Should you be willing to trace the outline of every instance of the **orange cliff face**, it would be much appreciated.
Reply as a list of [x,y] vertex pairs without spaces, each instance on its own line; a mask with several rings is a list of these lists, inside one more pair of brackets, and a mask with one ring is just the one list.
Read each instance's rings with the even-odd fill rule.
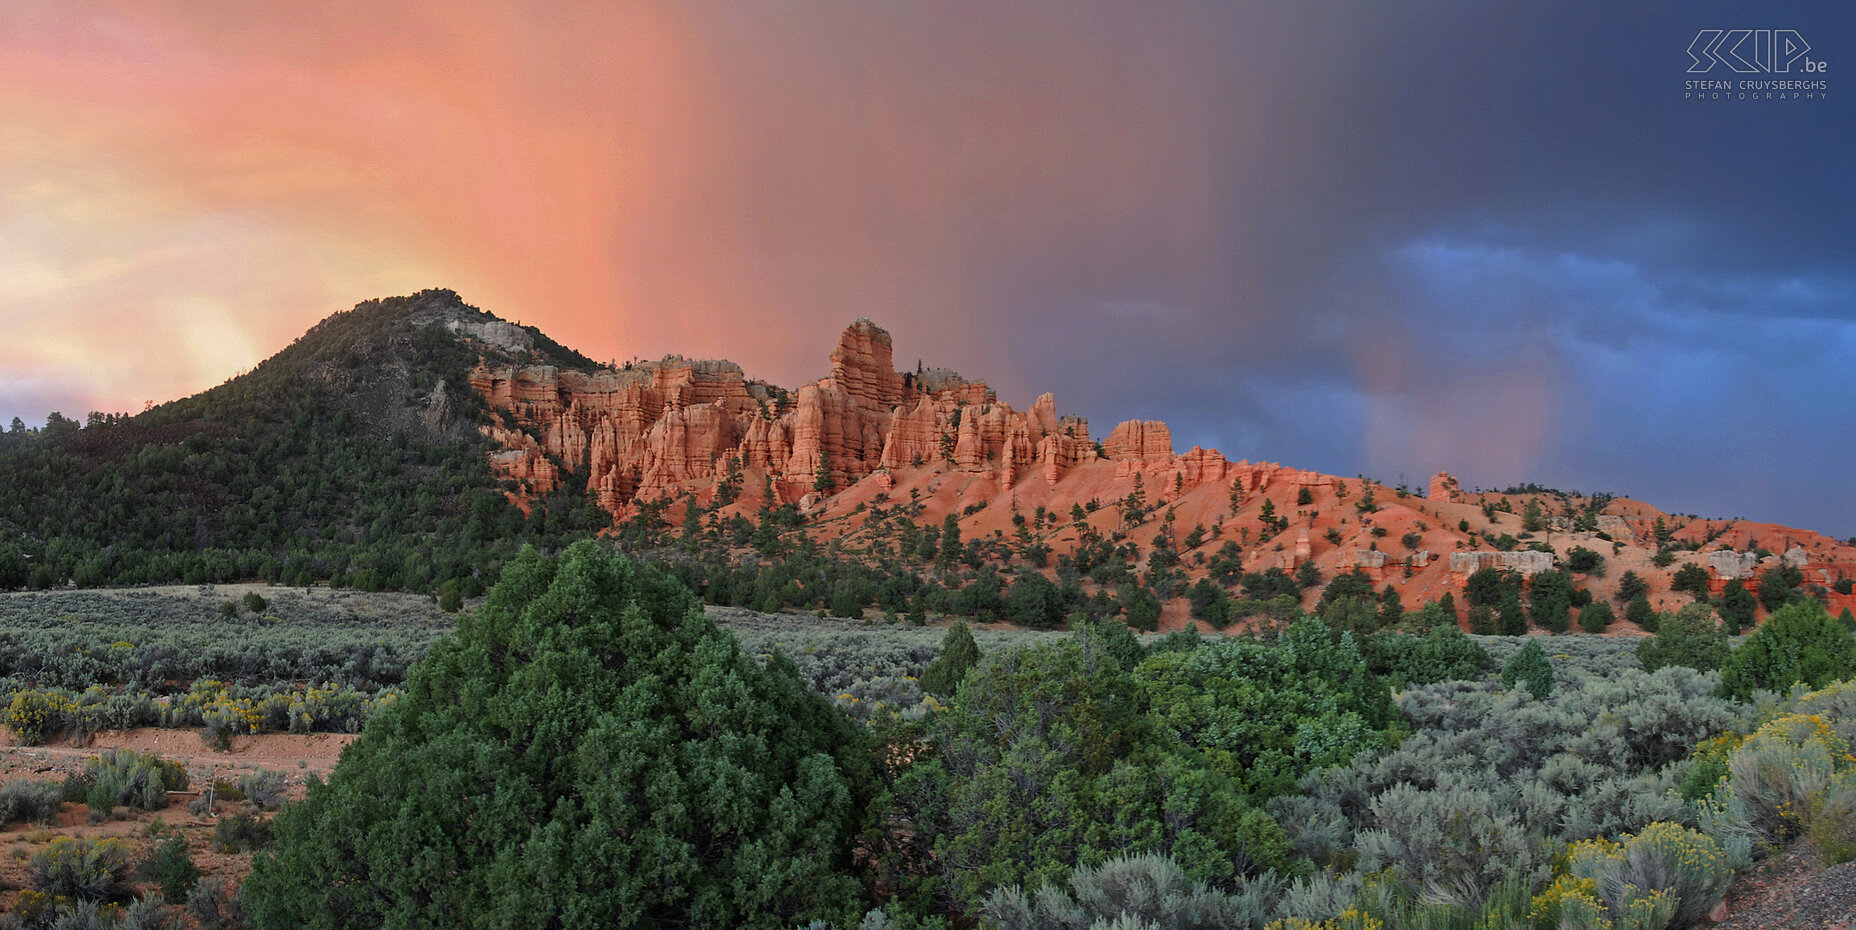
[[483,429],[501,448],[490,459],[498,474],[517,481],[513,496],[522,503],[558,488],[563,480],[580,480],[615,517],[624,517],[637,502],[711,489],[734,469],[759,472],[772,481],[781,501],[797,501],[825,476],[835,490],[848,488],[875,474],[942,465],[1004,479],[1006,485],[1035,472],[1054,484],[1066,469],[1098,458],[1085,420],[1057,417],[1054,398],[1044,394],[1027,412],[1014,411],[984,385],[944,371],[905,375],[894,370],[890,334],[861,319],[847,328],[831,353],[832,375],[790,393],[746,378],[733,363],[675,358],[589,373],[539,366],[475,369],[471,383],[505,423]]
[[[1362,479],[1353,481],[1265,462],[1231,461],[1215,450],[1196,448],[1177,455],[1165,422],[1121,422],[1098,444],[1083,418],[1059,415],[1053,395],[1043,394],[1024,412],[1000,402],[986,385],[944,370],[897,373],[889,333],[865,319],[848,326],[830,353],[831,374],[792,393],[745,377],[734,363],[676,358],[587,372],[537,366],[475,369],[470,381],[503,422],[482,428],[497,446],[489,461],[520,505],[573,481],[619,520],[630,516],[641,501],[682,499],[714,503],[723,482],[739,475],[739,496],[723,513],[751,513],[763,503],[797,503],[811,516],[809,533],[854,543],[884,502],[904,498],[921,506],[915,519],[932,524],[954,514],[965,538],[1014,539],[1032,522],[1037,540],[1059,556],[1101,535],[1130,540],[1147,553],[1159,535],[1178,548],[1187,578],[1203,577],[1210,557],[1228,542],[1239,545],[1243,571],[1292,570],[1311,562],[1324,579],[1359,570],[1380,587],[1393,586],[1409,608],[1451,593],[1464,614],[1463,583],[1479,567],[1509,568],[1527,575],[1556,565],[1552,553],[1493,550],[1490,540],[1505,533],[1527,539],[1516,511],[1484,509],[1501,495],[1464,493],[1447,473],[1432,478],[1427,499]],[[1595,530],[1571,531],[1566,501],[1548,504],[1556,526],[1536,536],[1562,555],[1578,545],[1605,553],[1611,570],[1578,582],[1603,598],[1627,569],[1649,579],[1656,607],[1673,610],[1689,597],[1669,590],[1669,577],[1690,561],[1708,568],[1717,590],[1731,574],[1747,583],[1787,561],[1806,570],[1808,586],[1856,575],[1856,549],[1813,533],[1732,521],[1666,520],[1676,540],[1707,536],[1711,551],[1736,542],[1786,548],[1779,556],[1729,558],[1717,551],[1687,552],[1672,566],[1653,566],[1652,526],[1660,510],[1621,498],[1606,504]],[[1166,614],[1168,627],[1184,626],[1186,609],[1176,601]],[[1832,611],[1856,604],[1856,596],[1831,592]],[[1183,546],[1200,528],[1198,547]]]

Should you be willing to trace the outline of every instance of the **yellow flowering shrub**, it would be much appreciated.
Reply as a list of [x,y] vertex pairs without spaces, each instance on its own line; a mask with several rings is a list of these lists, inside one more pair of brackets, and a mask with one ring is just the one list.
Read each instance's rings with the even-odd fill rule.
[[[1560,927],[1601,930],[1659,929],[1673,921],[1679,927],[1694,923],[1721,901],[1733,874],[1721,846],[1709,836],[1673,823],[1658,822],[1618,841],[1599,839],[1575,842],[1567,847],[1564,874],[1535,900],[1535,917],[1557,912]],[[1592,901],[1603,902],[1602,914],[1592,909]]]
[[1356,908],[1348,908],[1335,918],[1318,922],[1296,917],[1276,921],[1267,925],[1265,930],[1384,930],[1384,923]]
[[1770,842],[1783,842],[1802,834],[1813,800],[1823,794],[1839,769],[1850,769],[1850,746],[1822,716],[1794,713],[1783,715],[1763,725],[1734,750],[1728,761],[1729,784],[1733,793],[1744,806],[1748,823]]

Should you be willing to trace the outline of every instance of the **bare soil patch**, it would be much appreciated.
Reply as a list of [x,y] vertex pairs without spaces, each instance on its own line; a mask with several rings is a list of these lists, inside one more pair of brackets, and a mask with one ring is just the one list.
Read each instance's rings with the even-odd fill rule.
[[[0,829],[0,903],[10,909],[19,891],[29,887],[28,865],[31,855],[60,837],[115,837],[125,842],[133,862],[140,863],[159,844],[177,834],[186,839],[194,862],[204,877],[238,883],[250,870],[250,854],[214,851],[210,842],[221,819],[244,811],[265,820],[274,815],[257,811],[247,802],[219,801],[213,815],[194,816],[187,807],[216,779],[235,783],[240,775],[262,769],[285,773],[290,800],[302,798],[309,775],[326,778],[337,762],[342,749],[358,737],[344,734],[268,734],[234,737],[229,751],[216,751],[202,742],[199,731],[150,728],[100,732],[86,745],[59,743],[37,746],[18,745],[2,727],[6,745],[0,746],[0,782],[23,778],[61,782],[67,775],[82,772],[87,760],[105,749],[119,748],[157,754],[185,765],[190,778],[190,791],[169,793],[167,806],[158,812],[119,807],[108,818],[92,823],[86,805],[69,801],[47,824],[15,823]],[[157,890],[152,883],[138,882],[143,891]]]

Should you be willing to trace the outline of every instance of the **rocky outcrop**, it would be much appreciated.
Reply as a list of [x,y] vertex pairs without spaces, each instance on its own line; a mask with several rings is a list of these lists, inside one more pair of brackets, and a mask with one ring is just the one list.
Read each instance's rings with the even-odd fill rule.
[[1461,498],[1460,488],[1456,478],[1445,472],[1440,471],[1431,478],[1427,499],[1432,501],[1441,502],[1458,502]]
[[[591,372],[566,371],[549,366],[478,366],[471,384],[504,422],[486,430],[503,450],[491,458],[497,473],[521,481],[524,494],[548,493],[567,475],[584,475],[585,488],[617,516],[635,502],[712,485],[725,460],[764,473],[789,489],[812,488],[824,474],[834,492],[880,471],[892,489],[897,469],[947,467],[995,478],[1003,489],[1036,472],[1053,485],[1069,470],[1099,457],[1085,419],[1059,416],[1054,396],[1044,393],[1023,413],[999,402],[988,387],[940,369],[904,376],[894,371],[890,335],[865,319],[846,328],[830,355],[832,376],[804,385],[793,395],[747,380],[733,363],[668,359]],[[1136,423],[1127,442],[1128,460],[1177,472],[1168,487],[1225,480],[1231,465],[1213,451],[1197,450],[1175,460],[1164,423]]]
[[528,331],[516,325],[502,320],[472,321],[452,318],[445,321],[445,327],[453,332],[465,334],[486,344],[511,353],[524,353],[532,351],[534,347],[533,337]]
[[1137,460],[1144,463],[1152,461],[1172,458],[1173,452],[1170,432],[1165,422],[1155,421],[1129,420],[1116,425],[1104,443],[1104,450],[1109,459],[1118,461]]
[[1087,422],[1081,418],[1067,417],[1060,421],[1059,430],[1039,438],[1035,451],[1035,459],[1047,484],[1054,487],[1065,472],[1080,464],[1098,459],[1095,444],[1089,439]]
[[1756,553],[1739,553],[1728,550],[1718,550],[1707,554],[1708,564],[1715,577],[1724,580],[1750,578],[1759,564],[1759,558]]
[[904,378],[893,369],[892,341],[889,333],[866,319],[859,319],[844,331],[837,347],[831,351],[832,381],[868,412],[885,413],[904,401]]
[[[471,375],[471,385],[510,428],[485,428],[506,451],[524,444],[510,439],[512,433],[530,437],[541,454],[555,458],[568,474],[585,474],[585,488],[609,503],[661,490],[688,474],[708,474],[714,463],[706,450],[731,448],[766,402],[766,389],[751,390],[738,366],[725,362],[690,361],[672,356],[661,361],[593,372],[564,371],[551,366],[478,367]],[[492,467],[505,476],[516,477],[521,465],[493,457]],[[652,440],[648,434],[667,415],[675,420]],[[533,493],[553,491],[558,473],[544,484],[537,482]],[[683,410],[714,408],[693,418]],[[704,463],[691,464],[691,454]]]
[[1185,486],[1191,488],[1207,483],[1223,483],[1232,472],[1233,464],[1215,450],[1208,450],[1195,446],[1180,458],[1179,467]]
[[[829,375],[791,392],[747,379],[737,365],[676,358],[585,372],[538,365],[481,364],[470,379],[495,415],[482,429],[496,447],[489,461],[520,505],[570,482],[583,483],[600,505],[622,519],[641,501],[695,493],[705,505],[725,475],[743,472],[737,513],[761,506],[765,487],[775,503],[799,503],[824,535],[860,533],[892,496],[907,496],[911,520],[931,522],[953,513],[975,537],[1014,534],[1026,525],[1056,551],[1093,531],[1128,529],[1161,518],[1174,534],[1201,530],[1241,546],[1246,570],[1314,564],[1326,578],[1358,569],[1379,583],[1398,584],[1411,604],[1447,593],[1483,567],[1533,574],[1554,568],[1552,553],[1464,550],[1484,540],[1438,510],[1405,502],[1384,487],[1266,462],[1232,461],[1216,450],[1196,447],[1177,455],[1166,423],[1126,420],[1098,443],[1083,418],[1060,415],[1054,396],[1043,393],[1022,412],[999,400],[990,387],[941,368],[896,373],[890,334],[862,319],[844,330],[829,353]],[[1720,548],[1690,559],[1711,569],[1713,589],[1790,565],[1827,588],[1856,571],[1856,546],[1770,524],[1670,521],[1684,540],[1708,547],[1756,548],[1761,542],[1784,553],[1764,558]],[[1641,555],[1627,551],[1663,513],[1620,498],[1595,511],[1597,531],[1571,529],[1555,546],[1615,544],[1620,561],[1655,579],[1675,570],[1643,568]],[[489,358],[503,360],[531,334],[520,327],[468,329]],[[1395,539],[1418,536],[1428,548],[1394,555],[1371,546],[1359,528],[1366,525]],[[1430,480],[1429,499],[1438,503],[1474,501],[1446,471]],[[435,390],[425,405],[433,421],[460,418]],[[1298,523],[1293,535],[1260,522],[1265,500],[1279,521]],[[1378,512],[1355,514],[1369,488],[1378,492]],[[1856,596],[1818,591],[1836,608],[1856,605]],[[1129,541],[1139,547],[1157,531],[1136,529]],[[1189,577],[1206,570],[1188,561]]]
[[1233,489],[1244,494],[1254,493],[1268,488],[1273,478],[1284,469],[1279,464],[1266,462],[1253,464],[1244,459],[1231,467]]
[[882,467],[893,469],[911,466],[919,467],[942,459],[947,448],[944,444],[950,433],[950,427],[940,408],[932,397],[922,396],[911,406],[897,410],[891,419],[879,461]]
[[1539,572],[1551,570],[1554,564],[1551,553],[1528,550],[1511,552],[1487,551],[1459,552],[1450,554],[1449,567],[1453,574],[1465,577],[1483,568],[1496,568],[1515,571],[1530,576]]

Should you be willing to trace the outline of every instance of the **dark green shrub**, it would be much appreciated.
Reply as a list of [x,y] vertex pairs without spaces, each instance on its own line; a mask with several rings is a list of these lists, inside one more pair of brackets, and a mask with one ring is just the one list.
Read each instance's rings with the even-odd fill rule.
[[1690,563],[1675,572],[1671,581],[1671,590],[1688,592],[1702,598],[1708,594],[1709,572],[1702,566]]
[[248,813],[240,812],[221,819],[217,824],[211,842],[214,851],[234,853],[252,852],[270,846],[273,839],[273,829],[271,824]]
[[1423,636],[1392,633],[1379,634],[1367,640],[1362,650],[1368,659],[1369,665],[1376,673],[1385,675],[1395,688],[1459,679],[1478,678],[1495,664],[1488,652],[1469,638],[1453,623],[1445,623],[1434,627]]
[[1514,654],[1504,666],[1501,673],[1501,681],[1505,688],[1523,688],[1531,693],[1537,699],[1544,699],[1553,691],[1554,679],[1551,663],[1540,646],[1538,640],[1530,638],[1523,647]]
[[261,613],[269,607],[269,603],[262,595],[255,591],[245,593],[242,599],[242,604],[245,609],[253,613]]
[[1497,609],[1500,630],[1503,634],[1511,636],[1524,636],[1527,631],[1529,619],[1517,590],[1506,591]]
[[[1238,775],[1269,780],[1271,790],[1282,790],[1313,762],[1296,755],[1297,744],[1342,754],[1355,745],[1384,744],[1357,707],[1341,695],[1349,689],[1380,687],[1350,648],[1334,642],[1317,623],[1296,640],[1299,650],[1196,637],[1151,655],[1130,673],[1104,640],[1092,634],[993,651],[965,681],[946,712],[930,718],[930,746],[896,783],[893,840],[908,852],[901,886],[967,912],[978,908],[991,888],[1012,884],[1047,884],[1067,878],[1076,866],[1132,850],[1171,855],[1191,880],[1225,883],[1288,864],[1282,827],[1249,803]],[[1352,653],[1343,684],[1317,670],[1341,651]],[[1306,732],[1290,735],[1268,722],[1292,718],[1301,707]],[[1164,720],[1141,715],[1144,705],[1175,707],[1179,712]],[[1180,693],[1200,697],[1190,709],[1169,699]],[[1262,688],[1263,682],[1302,682],[1302,688]],[[1184,751],[1193,739],[1208,752]]]
[[1604,555],[1585,547],[1576,546],[1568,551],[1565,562],[1566,568],[1572,572],[1586,574],[1601,574],[1605,561]]
[[1123,608],[1127,624],[1130,628],[1145,632],[1153,632],[1157,630],[1162,606],[1158,598],[1147,588],[1136,583],[1124,583],[1118,588],[1117,597]]
[[1618,601],[1627,603],[1648,592],[1648,583],[1633,571],[1626,571],[1619,579],[1618,589],[1615,596]]
[[1570,611],[1573,599],[1570,579],[1566,572],[1556,571],[1541,571],[1532,577],[1529,584],[1529,591],[1532,621],[1538,626],[1555,634],[1564,633],[1570,628]]
[[1646,632],[1655,632],[1658,627],[1660,618],[1645,595],[1639,594],[1628,602],[1625,613],[1625,619]]
[[1739,579],[1730,579],[1725,584],[1718,606],[1724,632],[1729,636],[1736,636],[1756,622],[1757,600]]
[[1646,670],[1653,671],[1667,665],[1684,665],[1701,670],[1716,670],[1727,659],[1730,648],[1725,634],[1718,626],[1713,612],[1706,604],[1691,604],[1664,618],[1654,636],[1640,640],[1637,647],[1637,657]]
[[1830,618],[1821,603],[1804,599],[1777,610],[1728,659],[1722,669],[1722,694],[1745,700],[1755,689],[1783,690],[1801,682],[1815,689],[1851,675],[1856,666],[1856,636]]
[[580,543],[553,559],[528,551],[508,566],[481,609],[462,615],[457,636],[440,642],[414,671],[406,696],[375,716],[359,739],[347,747],[331,779],[277,815],[277,844],[255,860],[244,901],[258,927],[453,926],[460,914],[488,924],[625,926],[643,923],[783,928],[852,910],[860,890],[852,875],[852,836],[874,777],[862,732],[823,698],[802,689],[793,665],[776,653],[762,666],[707,619],[688,590],[660,570],[638,566],[591,543]]
[[939,653],[924,671],[920,679],[920,685],[923,691],[943,697],[951,696],[967,673],[979,660],[980,653],[968,627],[964,622],[955,621],[944,634]]
[[1057,586],[1039,572],[1026,572],[1019,575],[1006,596],[1005,609],[1007,619],[1017,625],[1035,629],[1050,629],[1059,625],[1063,617],[1063,602]]
[[1763,573],[1759,578],[1757,585],[1758,600],[1770,611],[1777,611],[1787,604],[1802,597],[1799,587],[1803,582],[1802,572],[1797,568],[1789,566],[1782,566]]
[[1582,629],[1590,633],[1603,633],[1615,619],[1615,614],[1609,603],[1602,601],[1595,601],[1581,609],[1579,613],[1579,623]]
[[192,859],[188,843],[184,837],[176,836],[152,847],[138,870],[141,877],[159,885],[165,898],[176,901],[184,901],[201,874]]

